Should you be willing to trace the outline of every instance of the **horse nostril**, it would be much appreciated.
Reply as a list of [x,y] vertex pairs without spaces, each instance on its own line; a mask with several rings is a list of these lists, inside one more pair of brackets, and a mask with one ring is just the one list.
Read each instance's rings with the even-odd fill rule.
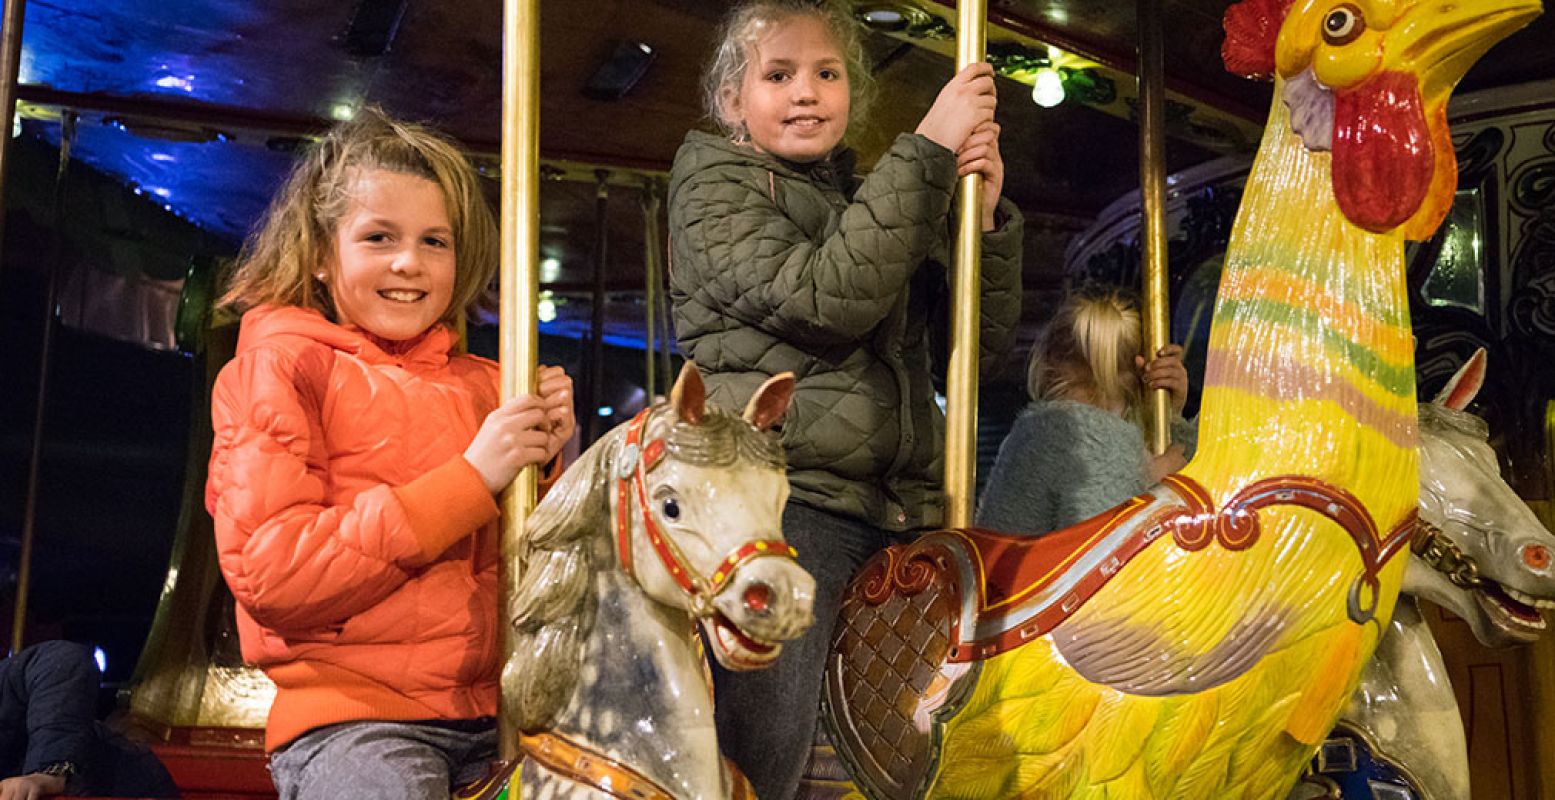
[[1540,544],[1527,544],[1522,549],[1522,558],[1525,564],[1532,569],[1541,570],[1547,569],[1552,564],[1552,557],[1548,548]]
[[753,583],[744,590],[743,601],[746,609],[754,613],[762,613],[768,610],[771,598],[771,590],[769,586],[763,583]]

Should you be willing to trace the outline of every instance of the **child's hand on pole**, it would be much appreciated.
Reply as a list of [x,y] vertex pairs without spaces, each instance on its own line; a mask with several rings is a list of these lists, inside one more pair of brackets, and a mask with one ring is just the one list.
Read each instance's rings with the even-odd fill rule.
[[983,175],[982,232],[991,232],[996,228],[995,212],[1001,193],[1004,176],[1004,165],[999,148],[1000,127],[996,122],[988,121],[976,128],[967,139],[957,155],[959,177],[977,173]]
[[545,404],[541,398],[527,394],[514,396],[488,415],[463,455],[480,475],[488,490],[495,494],[507,487],[523,467],[531,465],[544,465],[551,457],[548,447],[551,438]]
[[1142,382],[1146,390],[1164,389],[1169,392],[1173,409],[1176,414],[1181,415],[1186,404],[1188,393],[1188,375],[1182,360],[1183,350],[1181,346],[1176,344],[1169,344],[1157,352],[1157,357],[1147,363],[1142,356],[1135,356],[1136,367],[1140,369]]
[[538,375],[539,393],[545,408],[547,439],[546,449],[548,454],[547,461],[555,457],[572,437],[576,428],[573,404],[573,382],[561,367],[541,365]]
[[971,134],[983,124],[992,122],[997,102],[993,68],[987,63],[971,64],[949,80],[916,129],[917,133],[953,152],[960,152]]

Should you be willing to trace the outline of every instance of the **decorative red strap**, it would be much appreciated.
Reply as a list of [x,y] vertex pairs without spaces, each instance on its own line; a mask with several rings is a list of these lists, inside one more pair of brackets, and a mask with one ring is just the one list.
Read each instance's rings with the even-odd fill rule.
[[711,600],[741,565],[757,557],[770,556],[794,558],[798,553],[782,539],[755,540],[743,543],[720,563],[709,579],[697,575],[672,541],[667,538],[654,520],[646,497],[645,474],[660,462],[666,448],[662,439],[655,439],[644,445],[641,441],[650,409],[643,409],[629,424],[617,465],[616,532],[618,552],[623,570],[629,575],[634,575],[629,507],[634,496],[638,505],[644,532],[662,564],[679,587],[693,599],[693,610],[700,615],[710,614]]
[[763,556],[779,556],[791,558],[797,557],[797,551],[783,540],[769,539],[748,542],[739,547],[720,564],[714,572],[708,587],[710,593],[716,594],[739,566],[755,558]]

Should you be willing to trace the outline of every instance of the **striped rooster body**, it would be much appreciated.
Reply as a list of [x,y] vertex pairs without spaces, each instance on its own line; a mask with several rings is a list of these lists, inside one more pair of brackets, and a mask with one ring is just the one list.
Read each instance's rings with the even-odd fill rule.
[[[932,716],[934,766],[911,796],[1000,800],[1007,798],[1282,798],[1339,714],[1394,610],[1417,494],[1414,363],[1403,259],[1404,242],[1432,233],[1451,204],[1457,174],[1444,114],[1449,91],[1479,54],[1538,14],[1537,0],[1243,0],[1227,11],[1225,61],[1236,72],[1275,78],[1275,99],[1229,245],[1213,320],[1195,460],[1144,499],[1170,507],[1154,516],[1138,497],[1108,514],[1150,531],[1097,559],[1066,555],[1045,585],[1062,617],[1018,628],[1010,588],[993,585],[1000,569],[989,554],[1026,545],[960,546],[972,534],[944,532],[940,553],[971,552],[981,576],[951,593],[981,609],[963,616],[937,685],[947,700]],[[1113,521],[1098,517],[1083,526],[1086,549],[1106,545]],[[1009,632],[984,648],[967,631],[991,618]],[[932,556],[942,568],[956,558]]]
[[[1349,595],[1366,568],[1352,535],[1317,511],[1295,505],[1260,510],[1257,539],[1236,551],[1215,543],[1193,552],[1164,537],[1140,553],[1048,637],[985,661],[973,695],[945,729],[943,766],[933,795],[957,798],[1281,798],[1341,711],[1391,614],[1405,561],[1394,557],[1377,573],[1372,620],[1359,625],[1348,616]],[[1256,482],[1298,475],[1343,490],[1364,505],[1379,533],[1396,528],[1416,506],[1415,388],[1400,236],[1359,231],[1340,212],[1329,189],[1326,158],[1313,157],[1289,130],[1283,105],[1277,103],[1248,185],[1226,260],[1212,328],[1196,458],[1180,473],[1206,490],[1217,509]]]

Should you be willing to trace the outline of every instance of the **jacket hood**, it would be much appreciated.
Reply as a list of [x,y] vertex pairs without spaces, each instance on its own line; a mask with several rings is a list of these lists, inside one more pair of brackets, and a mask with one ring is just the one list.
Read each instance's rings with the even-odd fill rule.
[[435,368],[447,363],[451,352],[457,344],[457,339],[447,326],[439,324],[415,339],[397,342],[379,338],[355,326],[343,326],[328,320],[319,311],[295,306],[261,305],[243,314],[237,352],[241,354],[274,336],[283,335],[300,336],[320,343],[333,349],[351,353],[371,363],[402,363]]
[[749,145],[736,143],[725,137],[701,131],[689,131],[673,162],[668,188],[669,194],[674,194],[678,188],[693,176],[707,169],[722,166],[758,167],[800,180],[816,180],[836,184],[841,188],[853,179],[856,168],[856,154],[849,148],[840,145],[828,158],[808,163],[794,162],[758,151]]

